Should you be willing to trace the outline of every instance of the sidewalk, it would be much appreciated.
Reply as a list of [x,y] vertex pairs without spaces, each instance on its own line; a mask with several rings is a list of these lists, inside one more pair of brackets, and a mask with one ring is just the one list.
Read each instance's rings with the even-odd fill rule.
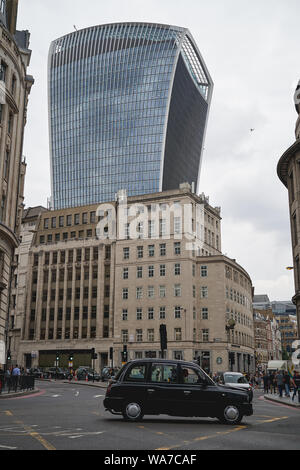
[[81,385],[88,386],[92,386],[100,388],[107,388],[109,382],[104,382],[98,381],[100,382],[94,381],[96,382],[91,381],[77,380],[74,379],[70,381],[66,380],[61,381],[64,383],[68,383],[74,386]]
[[292,393],[290,397],[285,397],[283,394],[283,397],[281,397],[277,394],[265,394],[264,397],[264,399],[278,403],[284,404],[290,406],[300,409],[300,404],[298,401],[298,395],[295,396],[294,401],[292,401]]

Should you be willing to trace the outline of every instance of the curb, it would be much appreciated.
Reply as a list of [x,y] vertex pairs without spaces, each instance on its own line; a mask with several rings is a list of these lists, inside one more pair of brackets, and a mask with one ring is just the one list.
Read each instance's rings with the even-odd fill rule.
[[35,390],[22,391],[18,392],[4,393],[0,394],[0,400],[3,399],[19,397],[23,396],[32,395],[33,395],[40,392],[40,390],[38,389],[33,389]]
[[77,381],[71,380],[73,381],[64,381],[62,382],[68,384],[72,385],[76,385],[89,386],[98,388],[102,388],[106,389],[107,387],[107,385],[98,384],[91,382],[93,383],[87,382],[89,383]]
[[264,399],[270,401],[281,404],[295,408],[296,408],[300,409],[300,403],[289,402],[283,401],[283,400],[279,398],[275,398],[267,396],[264,396]]

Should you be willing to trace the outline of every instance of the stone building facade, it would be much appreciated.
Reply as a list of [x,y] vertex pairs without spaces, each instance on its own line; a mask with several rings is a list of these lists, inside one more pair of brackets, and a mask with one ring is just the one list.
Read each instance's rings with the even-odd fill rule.
[[[199,357],[202,366],[211,372],[227,370],[229,366],[229,352],[234,354],[233,369],[247,371],[254,365],[253,356],[252,282],[246,271],[234,261],[221,254],[221,225],[220,208],[213,208],[206,197],[193,194],[189,185],[181,185],[180,189],[136,197],[129,197],[124,204],[122,191],[116,201],[108,204],[84,206],[74,208],[42,212],[29,254],[26,311],[20,343],[15,359],[27,366],[33,365],[48,366],[54,364],[57,351],[60,356],[60,365],[66,367],[71,353],[74,357],[74,366],[91,364],[91,349],[94,348],[98,356],[94,366],[98,369],[108,364],[120,365],[125,345],[129,359],[161,356],[159,328],[161,324],[166,324],[168,345],[163,357],[191,360]],[[234,333],[227,328],[232,317],[234,321]],[[110,358],[111,347],[114,353]]]
[[300,80],[294,95],[296,111],[299,115],[296,124],[295,132],[296,140],[285,152],[281,157],[278,163],[277,172],[279,177],[282,182],[288,189],[290,218],[292,241],[292,245],[294,272],[295,294],[293,298],[293,301],[297,308],[298,334],[298,338],[300,338]]
[[24,127],[26,123],[27,106],[28,98],[33,82],[33,78],[27,74],[31,53],[29,49],[29,31],[16,31],[17,10],[18,2],[14,0],[8,0],[1,3],[0,26],[0,156],[0,365],[6,364],[8,333],[8,313],[10,306],[11,283],[15,267],[14,260],[14,251],[18,247],[20,226],[22,216],[24,181],[26,166],[25,161],[22,155]]

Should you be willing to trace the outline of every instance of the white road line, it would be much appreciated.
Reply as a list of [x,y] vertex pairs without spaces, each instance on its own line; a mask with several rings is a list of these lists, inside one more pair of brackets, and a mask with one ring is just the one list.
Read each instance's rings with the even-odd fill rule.
[[105,395],[95,395],[94,398],[103,397]]
[[14,450],[18,448],[16,447],[12,447],[8,446],[0,445],[0,448],[9,449],[10,450]]

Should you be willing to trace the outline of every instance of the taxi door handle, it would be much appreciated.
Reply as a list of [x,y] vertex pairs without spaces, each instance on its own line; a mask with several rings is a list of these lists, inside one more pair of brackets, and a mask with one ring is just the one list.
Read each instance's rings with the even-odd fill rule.
[[190,395],[191,393],[191,391],[184,391],[185,396],[186,395]]
[[153,389],[147,389],[147,392],[149,393],[153,393],[156,391]]

